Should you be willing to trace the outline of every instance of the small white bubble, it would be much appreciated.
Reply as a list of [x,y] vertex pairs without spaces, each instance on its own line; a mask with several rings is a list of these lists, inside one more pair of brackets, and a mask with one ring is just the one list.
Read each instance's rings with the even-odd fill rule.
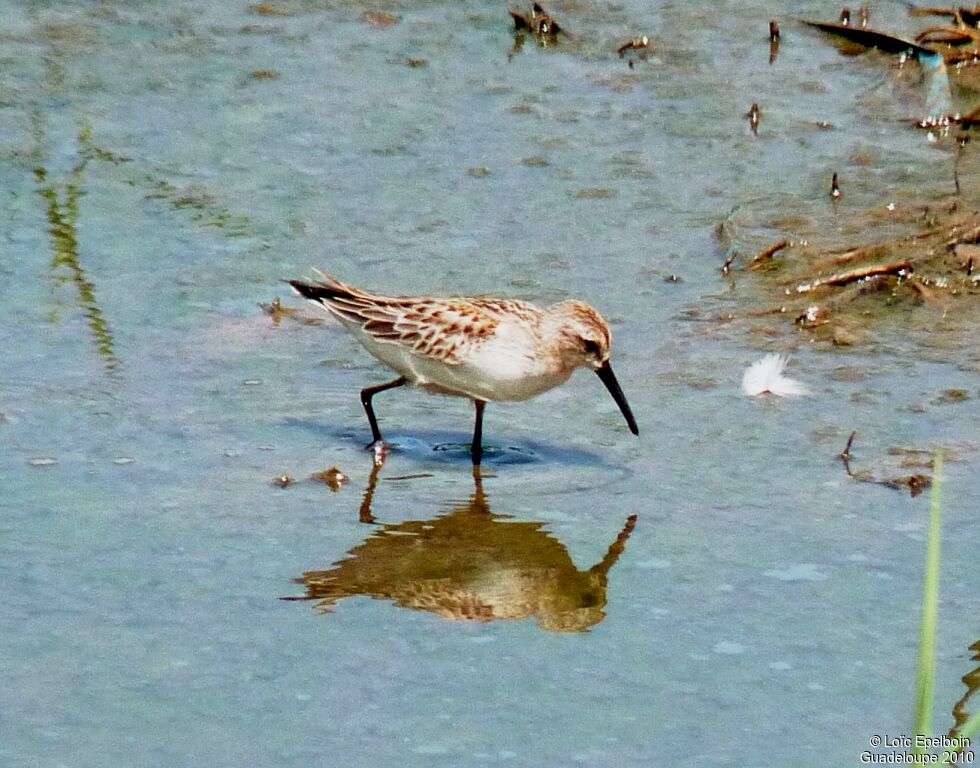
[[431,755],[435,756],[448,754],[450,751],[447,746],[439,744],[425,744],[414,747],[411,751],[414,753],[421,755]]
[[782,570],[773,570],[765,571],[763,575],[782,581],[788,582],[803,581],[820,581],[828,579],[827,575],[819,571],[816,565],[812,564],[799,564]]
[[713,646],[713,651],[720,654],[735,655],[744,653],[744,646],[738,643],[729,641],[720,641]]
[[899,533],[916,533],[922,531],[924,527],[922,524],[914,522],[909,522],[894,526],[892,530]]

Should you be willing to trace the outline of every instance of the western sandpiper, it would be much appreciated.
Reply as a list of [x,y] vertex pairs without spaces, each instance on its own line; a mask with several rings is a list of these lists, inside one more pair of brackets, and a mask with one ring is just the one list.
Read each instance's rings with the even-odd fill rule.
[[482,456],[482,420],[487,401],[523,401],[565,382],[578,366],[594,369],[620,409],[632,434],[639,434],[635,419],[609,363],[611,335],[607,324],[595,309],[581,301],[567,300],[543,310],[524,301],[487,298],[390,297],[373,295],[319,272],[318,282],[289,281],[295,292],[335,316],[372,355],[399,374],[395,380],[361,390],[361,400],[371,426],[375,455],[382,460],[386,450],[371,403],[374,394],[407,384],[435,393],[470,398],[475,404],[476,417],[471,451],[474,465],[480,464]]

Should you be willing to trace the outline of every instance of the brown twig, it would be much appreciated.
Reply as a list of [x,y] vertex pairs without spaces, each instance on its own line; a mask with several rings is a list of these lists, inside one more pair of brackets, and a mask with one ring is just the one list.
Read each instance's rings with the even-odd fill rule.
[[910,16],[948,16],[951,18],[955,18],[957,14],[955,9],[951,7],[944,8],[940,7],[910,7],[908,12]]
[[868,479],[867,478],[864,473],[856,476],[852,471],[849,462],[852,455],[850,451],[856,434],[856,429],[850,435],[843,451],[838,456],[842,461],[846,473],[850,478],[863,481]]
[[835,275],[825,280],[826,285],[841,286],[871,277],[880,275],[893,274],[912,270],[912,265],[906,258],[900,261],[882,265],[875,265],[857,269]]
[[855,429],[851,433],[848,439],[845,447],[843,451],[839,454],[839,458],[843,459],[845,462],[851,458],[851,453],[850,451],[857,433]]
[[735,260],[739,255],[738,251],[733,249],[730,252],[721,268],[722,274],[727,274],[730,272],[731,266]]
[[897,262],[860,268],[837,274],[829,277],[798,285],[795,290],[796,293],[807,293],[824,286],[838,287],[879,275],[898,274],[902,272],[908,272],[912,271],[912,264],[906,259]]
[[962,244],[975,244],[980,242],[980,226],[978,226],[950,240],[945,243],[946,248],[949,249]]
[[961,28],[950,25],[930,26],[919,32],[914,38],[917,43],[947,43],[953,45],[961,45],[980,38],[980,34],[968,28]]
[[767,309],[750,311],[746,313],[746,316],[751,317],[764,317],[785,314],[787,310],[785,306],[779,306]]
[[838,456],[842,461],[846,472],[849,477],[856,481],[880,485],[897,490],[908,490],[913,498],[920,495],[922,491],[930,486],[932,479],[929,475],[917,474],[903,477],[883,479],[875,478],[868,470],[861,470],[855,473],[851,469],[849,462],[852,456],[851,449],[856,434],[856,430],[850,434],[844,450]]
[[789,240],[783,239],[757,253],[751,261],[749,266],[753,269],[757,268],[770,259],[778,252],[789,246]]
[[877,243],[848,250],[812,265],[814,270],[818,270],[828,266],[841,266],[845,264],[867,258],[875,258],[884,255],[886,249],[886,245],[882,243]]
[[942,307],[945,303],[935,291],[918,280],[913,280],[910,284],[922,300]]
[[966,63],[976,63],[980,58],[980,53],[975,49],[961,50],[947,51],[944,55],[945,60],[947,65],[952,65]]
[[962,127],[969,127],[980,122],[980,107],[978,107],[966,114],[961,116],[959,122]]

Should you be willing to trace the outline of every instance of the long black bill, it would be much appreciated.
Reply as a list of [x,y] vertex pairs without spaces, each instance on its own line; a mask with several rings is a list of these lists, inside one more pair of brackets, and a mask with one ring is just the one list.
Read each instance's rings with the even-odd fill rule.
[[616,379],[610,364],[607,360],[602,366],[595,370],[597,374],[619,407],[627,423],[630,430],[634,435],[638,435],[638,427],[630,407]]

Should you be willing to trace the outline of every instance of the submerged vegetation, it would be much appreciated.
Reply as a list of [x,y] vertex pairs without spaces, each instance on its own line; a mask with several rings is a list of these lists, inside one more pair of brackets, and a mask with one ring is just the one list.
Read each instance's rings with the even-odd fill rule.
[[813,333],[814,337],[840,345],[850,345],[866,338],[866,331],[889,313],[926,306],[938,309],[942,316],[960,314],[967,320],[977,320],[980,294],[980,212],[966,209],[955,200],[946,205],[916,207],[906,210],[869,211],[861,219],[871,232],[875,226],[905,229],[906,234],[846,245],[812,243],[806,236],[784,237],[737,262],[733,218],[718,229],[723,242],[730,248],[726,268],[731,274],[751,273],[769,297],[770,305],[748,312],[754,323],[768,316],[783,325],[790,322]]
[[[59,184],[49,178],[47,170],[39,165],[34,171],[38,194],[44,202],[49,228],[52,256],[49,276],[55,288],[66,283],[71,283],[77,291],[76,302],[85,315],[94,340],[96,351],[104,362],[106,373],[111,376],[118,372],[119,361],[115,353],[113,337],[109,324],[96,298],[95,287],[82,265],[79,253],[77,231],[79,216],[79,199],[83,193],[85,160],[81,160],[72,170],[69,177],[63,184]],[[58,310],[53,310],[51,315],[52,321],[59,318]],[[63,186],[63,193],[59,194],[59,186]]]
[[[814,206],[799,216],[766,219],[766,214],[752,215],[736,208],[718,226],[718,235],[725,253],[721,271],[732,280],[747,272],[762,293],[754,300],[761,305],[741,315],[764,333],[777,333],[776,324],[784,330],[794,325],[808,331],[813,339],[844,345],[860,344],[891,317],[917,307],[933,307],[942,321],[961,319],[967,327],[980,321],[980,201],[976,196],[975,164],[967,171],[960,166],[970,148],[970,131],[980,119],[977,95],[980,90],[980,39],[971,24],[976,12],[958,8],[915,8],[916,15],[948,16],[950,23],[929,26],[911,42],[873,28],[867,6],[862,6],[854,20],[846,8],[837,22],[803,22],[841,44],[845,53],[854,54],[875,49],[897,63],[896,78],[910,60],[918,60],[919,92],[924,98],[923,113],[907,121],[905,129],[926,128],[925,138],[951,159],[949,192],[921,194],[897,189],[881,189],[882,205],[863,211],[850,207],[840,173],[833,172],[828,195],[832,211]],[[761,111],[755,103],[749,113],[753,135],[757,134]],[[868,156],[859,154],[851,163],[860,165],[872,162]]]

